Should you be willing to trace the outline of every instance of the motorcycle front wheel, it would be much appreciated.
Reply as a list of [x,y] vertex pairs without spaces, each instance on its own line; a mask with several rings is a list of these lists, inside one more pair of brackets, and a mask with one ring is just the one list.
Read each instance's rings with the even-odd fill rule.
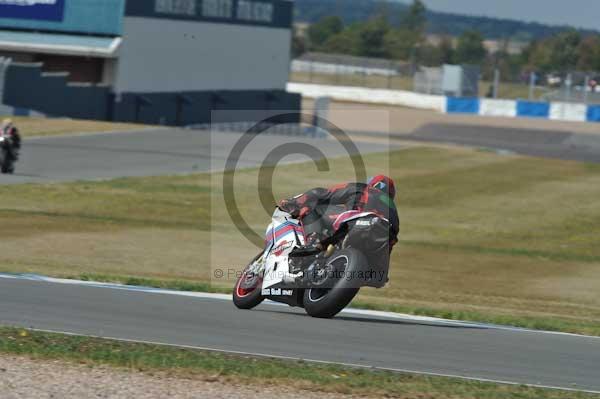
[[322,273],[320,273],[326,281],[318,282],[311,288],[305,289],[303,300],[305,310],[310,316],[320,318],[332,318],[346,307],[358,293],[360,286],[357,282],[357,280],[352,278],[366,262],[365,256],[358,250],[352,248],[348,248],[337,252],[328,259]]
[[233,292],[233,301],[235,306],[240,309],[251,309],[257,306],[265,300],[261,293],[262,283],[263,280],[261,275],[252,270],[255,264],[263,255],[262,251],[250,262],[236,282]]

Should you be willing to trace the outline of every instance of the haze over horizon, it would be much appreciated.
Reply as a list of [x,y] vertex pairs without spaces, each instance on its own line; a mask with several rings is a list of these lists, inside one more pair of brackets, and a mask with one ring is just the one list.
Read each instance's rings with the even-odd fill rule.
[[[487,0],[422,0],[430,10],[443,12],[512,19],[529,22],[536,22],[555,25],[569,25],[579,28],[584,28],[596,30],[600,30],[600,1],[588,0],[572,0],[568,1],[560,0],[503,0],[499,2]],[[411,3],[411,0],[398,0],[404,3]]]

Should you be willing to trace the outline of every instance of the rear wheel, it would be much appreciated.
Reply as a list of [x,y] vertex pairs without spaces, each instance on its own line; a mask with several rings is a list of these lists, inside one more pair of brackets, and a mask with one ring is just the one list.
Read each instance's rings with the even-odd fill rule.
[[242,274],[238,279],[234,288],[233,295],[233,301],[236,307],[240,309],[251,309],[257,306],[265,300],[261,293],[262,282],[263,280],[261,272],[257,269],[257,262],[261,260],[263,254],[262,252],[256,256],[245,269]]
[[8,168],[7,166],[9,162],[8,155],[6,149],[2,147],[0,147],[0,172],[4,174],[8,173]]
[[306,312],[313,317],[324,318],[332,318],[347,306],[358,293],[360,286],[356,280],[349,277],[356,273],[366,261],[365,257],[361,252],[351,248],[347,248],[336,253],[329,258],[325,266],[311,277],[314,283],[311,288],[305,290],[303,301]]

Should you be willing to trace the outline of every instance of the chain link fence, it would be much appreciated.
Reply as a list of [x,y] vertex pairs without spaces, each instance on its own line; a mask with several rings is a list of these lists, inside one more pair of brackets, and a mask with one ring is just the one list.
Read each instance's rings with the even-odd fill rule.
[[600,88],[598,84],[600,80],[600,72],[583,72],[579,71],[554,73],[523,72],[512,78],[504,76],[498,69],[490,73],[486,73],[480,83],[480,96],[490,98],[513,99],[548,102],[560,102],[584,104],[600,104]]
[[443,95],[443,69],[440,67],[422,67],[415,72],[413,82],[413,90],[419,93],[437,95]]
[[374,88],[381,88],[397,90],[413,90],[413,78],[415,68],[409,63],[391,60],[343,55],[336,55],[321,53],[307,53],[291,62],[291,78],[292,82],[365,87]]
[[[446,94],[443,87],[444,71],[442,67],[423,67],[406,62],[383,59],[320,53],[307,53],[291,62],[291,82],[307,83],[413,91],[420,93],[438,95]],[[498,70],[487,69],[488,73],[483,73],[469,95],[489,98],[510,99],[519,99],[535,101],[547,101],[592,104],[600,104],[600,72],[577,72],[541,74],[526,72],[510,77]]]
[[594,72],[570,72],[565,74],[553,74],[549,75],[545,78],[546,84],[549,88],[547,92],[542,97],[543,100],[590,104],[600,104],[600,87],[597,86],[600,81],[600,73]]

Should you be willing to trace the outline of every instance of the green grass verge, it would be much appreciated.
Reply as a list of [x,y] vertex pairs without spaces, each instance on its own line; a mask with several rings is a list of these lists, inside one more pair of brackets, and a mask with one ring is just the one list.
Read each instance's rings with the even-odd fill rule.
[[[41,332],[12,328],[0,328],[0,353],[26,356],[43,359],[54,359],[83,363],[107,365],[143,372],[168,371],[172,375],[179,375],[184,378],[201,378],[209,376],[214,380],[228,380],[264,386],[264,384],[290,386],[317,391],[353,394],[375,397],[420,398],[465,398],[502,399],[506,398],[541,399],[565,398],[565,392],[554,390],[496,384],[439,377],[430,377],[302,362],[239,356],[165,346],[135,343]],[[598,397],[590,394],[569,392],[568,398],[587,398]]]
[[[401,241],[391,256],[390,282],[385,289],[362,289],[354,306],[559,331],[600,335],[600,247],[597,242],[600,231],[600,167],[590,164],[513,156],[456,148],[418,147],[385,154],[365,155],[368,176],[387,170],[397,183],[399,212],[401,216]],[[0,220],[0,270],[5,272],[32,273],[54,276],[103,276],[116,282],[201,291],[228,291],[234,281],[211,279],[211,268],[221,265],[241,267],[258,252],[235,228],[223,207],[210,207],[222,199],[222,175],[213,174],[115,179],[110,181],[0,186]],[[317,172],[313,165],[280,165],[274,173],[274,198],[285,198],[310,187],[331,185],[354,178],[352,166],[346,159],[331,159],[331,173]],[[257,169],[236,172],[236,196],[241,212],[253,230],[262,233],[270,218],[258,199],[257,190],[270,189],[257,184]]]
[[536,330],[559,332],[596,336],[600,336],[600,326],[594,322],[589,322],[566,320],[558,318],[550,318],[505,315],[498,315],[474,311],[462,310],[449,310],[437,308],[417,307],[413,307],[394,304],[377,304],[360,301],[355,301],[350,305],[354,308],[402,313],[419,316],[423,316],[441,318],[450,320],[465,321],[515,327]]
[[20,117],[15,116],[10,117],[19,129],[23,137],[35,137],[58,136],[68,134],[82,134],[106,132],[114,132],[137,131],[145,129],[149,127],[148,125],[135,124],[131,123],[107,122],[103,121],[81,120],[65,118]]
[[131,276],[101,275],[86,273],[78,276],[65,276],[69,279],[107,283],[115,283],[127,285],[171,290],[178,291],[194,292],[219,293],[231,294],[232,290],[231,287],[221,287],[213,285],[210,283],[196,282],[180,280],[163,280],[143,278]]

